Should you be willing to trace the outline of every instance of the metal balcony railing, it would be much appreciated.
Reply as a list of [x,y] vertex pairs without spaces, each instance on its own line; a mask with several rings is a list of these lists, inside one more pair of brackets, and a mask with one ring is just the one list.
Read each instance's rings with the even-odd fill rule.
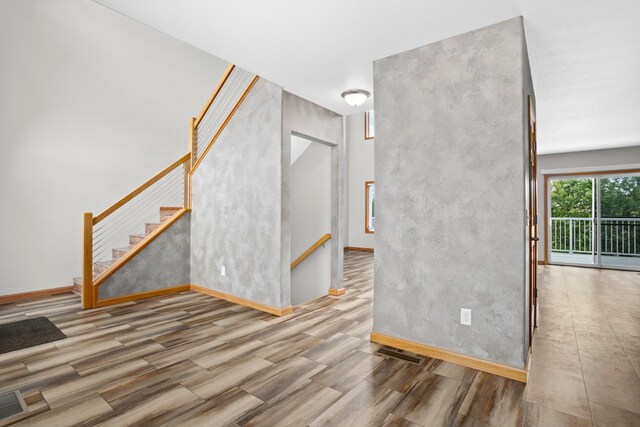
[[[567,218],[553,217],[551,221],[551,252],[575,254],[594,254],[596,247],[596,221],[591,218]],[[600,228],[601,238],[601,255],[635,257],[640,257],[640,218],[601,218]]]

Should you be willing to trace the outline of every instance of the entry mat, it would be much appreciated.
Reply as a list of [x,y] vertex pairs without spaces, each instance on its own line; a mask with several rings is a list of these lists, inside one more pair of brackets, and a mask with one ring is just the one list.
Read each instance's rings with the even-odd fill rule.
[[47,343],[59,340],[66,338],[66,335],[58,328],[46,317],[38,317],[36,318],[23,320],[0,325],[0,354],[6,353]]

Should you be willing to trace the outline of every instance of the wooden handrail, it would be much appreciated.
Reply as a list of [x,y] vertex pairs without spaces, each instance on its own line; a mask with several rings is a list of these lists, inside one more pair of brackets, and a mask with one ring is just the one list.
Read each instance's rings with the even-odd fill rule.
[[222,124],[218,130],[214,135],[202,153],[203,154],[198,153],[197,159],[190,172],[190,174],[193,174],[210,149],[212,148],[215,142],[242,103],[260,77],[256,75],[251,82],[247,87],[240,98],[236,103],[231,111]]
[[328,233],[323,236],[308,249],[294,261],[291,264],[291,270],[295,267],[300,263],[312,253],[326,242],[331,239],[331,234]]
[[179,159],[140,186],[118,201],[98,215],[93,218],[93,225],[97,224],[111,214],[145,190],[179,166],[190,160],[191,156],[191,153],[187,153]]
[[202,120],[206,114],[219,93],[231,74],[235,67],[235,64],[229,64],[211,95],[202,110],[200,114],[196,119],[195,126],[197,127]]

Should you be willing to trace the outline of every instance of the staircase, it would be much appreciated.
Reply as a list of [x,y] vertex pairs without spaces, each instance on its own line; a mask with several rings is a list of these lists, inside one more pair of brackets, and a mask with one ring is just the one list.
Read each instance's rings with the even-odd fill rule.
[[[189,152],[99,214],[85,212],[83,218],[83,246],[82,277],[73,278],[74,291],[82,296],[82,309],[114,304],[114,298],[99,299],[99,287],[113,274],[125,265],[157,237],[170,227],[184,214],[191,211],[191,177],[214,144],[259,78],[254,74],[230,64],[199,115],[191,119]],[[144,234],[128,234],[142,226],[137,224],[144,224]],[[141,298],[140,293],[135,293],[124,297]],[[153,222],[159,210],[159,222]],[[128,247],[116,247],[127,242],[128,235]]]
[[[183,207],[160,207],[159,214],[159,223],[145,223],[145,229],[144,234],[139,234],[129,235],[129,246],[121,248],[112,248],[112,259],[109,261],[97,262],[93,264],[93,277],[94,281],[97,279],[112,266],[114,262],[131,252],[148,236],[159,227],[181,211]],[[73,291],[80,296],[82,289],[82,277],[73,277]]]

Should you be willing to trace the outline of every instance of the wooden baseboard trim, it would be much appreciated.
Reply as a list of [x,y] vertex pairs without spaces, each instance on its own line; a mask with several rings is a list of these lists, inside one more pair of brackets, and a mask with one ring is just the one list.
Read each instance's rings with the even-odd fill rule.
[[293,310],[292,306],[282,308],[278,308],[267,305],[246,299],[204,287],[191,284],[191,290],[197,292],[198,292],[221,299],[237,304],[252,308],[261,311],[278,316],[290,314]]
[[370,338],[371,342],[389,346],[426,356],[450,362],[518,381],[527,383],[527,370],[499,364],[446,350],[419,343],[374,332],[372,332]]
[[73,286],[66,286],[64,287],[52,288],[21,293],[15,294],[4,295],[0,296],[0,305],[6,304],[11,302],[45,296],[50,296],[64,293],[73,292]]
[[353,247],[348,246],[344,247],[345,252],[346,251],[357,251],[373,253],[374,252],[374,248],[373,248]]
[[98,299],[93,307],[102,307],[121,303],[131,301],[162,295],[187,291],[191,289],[191,285],[187,284],[186,285],[182,285],[141,292],[133,294],[102,299]]
[[538,260],[538,265],[547,265],[547,262],[544,260]]
[[345,288],[336,289],[334,288],[329,288],[328,293],[329,295],[336,296],[340,296],[345,294]]

